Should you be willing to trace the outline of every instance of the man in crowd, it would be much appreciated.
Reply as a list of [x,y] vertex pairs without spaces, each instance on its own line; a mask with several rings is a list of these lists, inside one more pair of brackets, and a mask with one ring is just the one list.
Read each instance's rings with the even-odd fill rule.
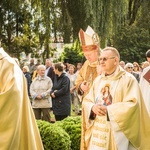
[[46,69],[45,74],[47,76],[52,80],[53,83],[55,75],[54,71],[51,60],[50,59],[46,59],[45,62]]
[[3,150],[44,150],[38,129],[34,115],[31,106],[28,96],[27,86],[25,77],[18,65],[13,58],[10,57],[3,49],[4,48],[0,48],[0,66],[1,70],[0,75],[0,149]]
[[125,62],[124,61],[120,61],[119,64],[124,70],[125,64]]
[[34,63],[34,58],[31,58],[30,61],[30,63],[28,67],[29,67],[29,71],[31,75],[31,79],[33,75],[33,73],[36,69],[36,67]]
[[146,110],[138,83],[134,77],[119,66],[120,55],[116,49],[112,47],[107,47],[101,52],[100,61],[100,65],[102,70],[102,74],[95,79],[93,84],[89,92],[83,100],[82,104],[84,116],[85,125],[83,129],[85,134],[84,135],[84,147],[82,147],[82,150],[98,150],[102,149],[111,150],[123,150],[121,149],[130,150],[136,150],[140,147],[140,150],[146,150],[150,149],[150,144],[148,144],[150,140],[150,118]]

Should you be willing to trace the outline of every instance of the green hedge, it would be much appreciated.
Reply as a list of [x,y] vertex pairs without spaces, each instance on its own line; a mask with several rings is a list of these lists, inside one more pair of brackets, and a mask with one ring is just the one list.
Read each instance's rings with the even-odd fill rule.
[[80,148],[81,130],[81,117],[79,116],[75,116],[77,117],[68,117],[65,119],[61,121],[57,121],[56,123],[52,124],[45,121],[37,120],[38,127],[41,135],[41,137],[44,147],[45,150],[79,150]]

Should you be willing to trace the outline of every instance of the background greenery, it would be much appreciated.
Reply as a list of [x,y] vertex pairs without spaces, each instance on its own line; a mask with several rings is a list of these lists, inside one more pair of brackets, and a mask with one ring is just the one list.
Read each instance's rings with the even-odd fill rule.
[[[145,53],[150,47],[150,0],[24,0],[0,0],[0,38],[2,45],[6,51],[10,54],[15,57],[20,58],[20,53],[24,52],[27,54],[32,53],[32,56],[38,57],[42,54],[43,59],[53,56],[53,52],[57,50],[50,47],[50,43],[56,42],[73,43],[73,46],[70,48],[65,48],[65,51],[59,59],[63,61],[67,58],[71,63],[79,62],[83,60],[83,55],[81,52],[81,48],[79,45],[78,37],[78,33],[81,28],[85,30],[89,24],[99,35],[101,40],[101,48],[104,48],[106,46],[114,46],[120,51],[121,55],[121,59],[132,62],[135,61],[140,62],[145,60]],[[43,50],[41,54],[41,49]]]

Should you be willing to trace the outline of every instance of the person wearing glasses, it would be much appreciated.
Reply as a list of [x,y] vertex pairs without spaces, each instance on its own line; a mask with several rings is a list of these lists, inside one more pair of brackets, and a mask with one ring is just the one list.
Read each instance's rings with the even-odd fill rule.
[[[84,130],[84,140],[85,144],[82,150],[99,150],[103,149],[108,150],[137,150],[140,146],[140,150],[146,150],[150,149],[150,144],[146,144],[150,142],[150,117],[147,112],[144,103],[138,82],[136,80],[133,76],[122,68],[119,64],[120,57],[119,53],[115,48],[111,47],[107,47],[102,50],[100,58],[99,57],[100,65],[102,70],[102,74],[95,79],[91,88],[88,94],[84,97],[82,105],[85,125],[81,128]],[[107,96],[105,96],[104,91],[107,86]]]
[[131,63],[127,63],[124,68],[127,72],[131,73],[137,80],[139,83],[140,77],[139,73],[133,71],[134,69],[134,65]]

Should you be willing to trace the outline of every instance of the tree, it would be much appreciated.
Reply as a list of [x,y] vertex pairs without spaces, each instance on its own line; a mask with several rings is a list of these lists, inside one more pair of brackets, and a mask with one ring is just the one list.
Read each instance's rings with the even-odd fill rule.
[[67,9],[71,18],[72,34],[72,38],[74,43],[78,37],[78,33],[81,27],[82,28],[84,29],[86,27],[85,16],[84,1],[82,0],[67,0],[66,5],[67,3],[66,7],[67,5]]
[[82,64],[84,60],[85,62],[84,58],[81,48],[79,44],[79,41],[78,40],[76,41],[75,42],[71,47],[67,46],[64,48],[64,52],[62,54],[60,59],[64,62],[67,61],[68,63],[76,65],[78,62],[82,62]]
[[[1,29],[0,38],[1,42],[2,40],[2,45],[8,53],[18,56],[23,50],[27,54],[31,52],[34,56],[38,56],[42,54],[43,59],[47,57],[51,57],[54,49],[50,48],[50,43],[55,42],[74,43],[78,38],[78,33],[81,27],[84,31],[89,24],[100,37],[101,41],[101,49],[108,45],[111,46],[113,45],[119,48],[128,50],[129,45],[132,50],[127,52],[127,54],[131,52],[131,56],[137,59],[140,57],[136,52],[131,51],[139,48],[141,56],[149,46],[148,42],[149,38],[150,29],[149,28],[150,24],[149,20],[150,4],[150,0],[83,0],[49,0],[45,1],[41,0],[29,0],[24,2],[20,0],[0,0],[0,31]],[[140,30],[141,32],[140,37],[142,38],[142,42],[138,39]],[[129,41],[127,44],[121,43]],[[42,53],[39,52],[42,50]],[[130,38],[132,35],[132,39]]]
[[[113,38],[113,45],[119,49],[121,55],[121,59],[125,61],[133,62],[135,61],[140,63],[145,60],[145,53],[150,47],[150,26],[150,13],[149,9],[145,9],[145,8],[150,6],[150,1],[146,1],[141,5],[140,10],[142,11],[140,11],[136,14],[137,16],[136,23],[135,21],[132,25],[128,24],[127,24],[119,29],[117,33]],[[130,20],[129,22],[131,22]]]

